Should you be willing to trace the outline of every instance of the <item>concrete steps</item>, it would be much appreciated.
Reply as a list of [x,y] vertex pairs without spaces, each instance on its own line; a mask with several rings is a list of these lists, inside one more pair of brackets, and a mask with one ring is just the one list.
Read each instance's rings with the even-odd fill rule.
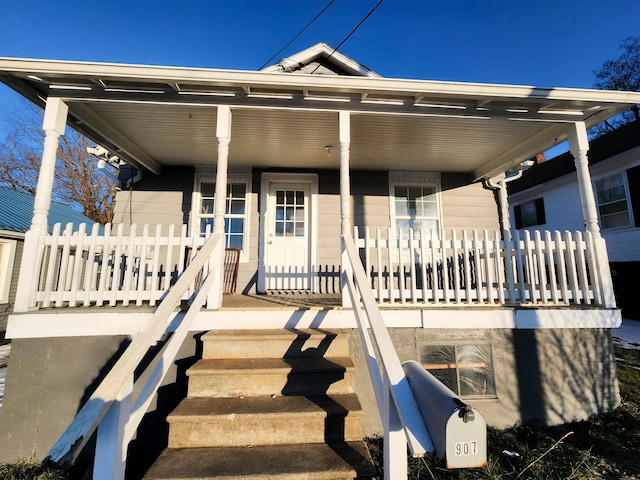
[[189,479],[228,479],[242,478],[265,479],[348,479],[371,476],[375,473],[362,436],[361,423],[362,411],[353,387],[353,364],[349,357],[347,332],[316,330],[239,330],[235,331],[213,331],[203,336],[203,358],[186,372],[189,378],[188,397],[168,416],[169,432],[168,447],[143,478],[150,480]]

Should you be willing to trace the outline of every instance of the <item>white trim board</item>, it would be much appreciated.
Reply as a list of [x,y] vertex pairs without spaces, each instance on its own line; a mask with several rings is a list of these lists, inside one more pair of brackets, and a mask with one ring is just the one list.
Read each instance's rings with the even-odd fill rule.
[[[389,328],[464,329],[532,329],[571,328],[618,328],[623,321],[619,309],[562,309],[558,308],[526,309],[466,309],[404,309],[382,310],[382,316]],[[63,314],[26,313],[9,315],[6,338],[36,338],[123,335],[134,335],[142,331],[151,320],[153,312],[118,312],[111,309],[102,309],[94,314],[85,310],[74,312],[66,308]],[[357,328],[353,311],[340,309],[330,310],[308,308],[302,309],[290,309],[249,311],[237,310],[201,311],[195,321],[191,331],[203,331],[216,329],[326,328]],[[175,321],[181,313],[176,311]]]

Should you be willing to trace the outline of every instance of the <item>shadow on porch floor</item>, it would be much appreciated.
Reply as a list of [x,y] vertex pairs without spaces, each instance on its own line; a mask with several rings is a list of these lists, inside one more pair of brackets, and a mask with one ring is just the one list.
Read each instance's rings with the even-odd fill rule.
[[317,309],[341,309],[342,305],[341,294],[327,294],[313,293],[306,291],[270,291],[269,293],[263,294],[244,294],[224,295],[221,310],[248,309],[282,309],[282,307]]

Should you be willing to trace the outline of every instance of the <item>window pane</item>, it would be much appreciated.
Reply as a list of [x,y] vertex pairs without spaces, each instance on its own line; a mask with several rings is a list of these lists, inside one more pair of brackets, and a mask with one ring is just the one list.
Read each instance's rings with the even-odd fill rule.
[[295,222],[295,236],[298,237],[303,237],[304,235],[304,222]]
[[284,204],[284,191],[278,190],[276,193],[276,203],[280,205]]
[[396,216],[408,216],[409,214],[409,207],[408,200],[403,198],[400,198],[396,197],[395,204],[395,212]]
[[292,191],[286,191],[285,194],[285,202],[288,204],[293,204],[294,202],[294,192]]
[[294,222],[286,222],[285,227],[285,236],[294,236]]
[[[200,230],[202,234],[209,232],[209,233],[213,231],[213,218],[203,218],[202,220],[201,218],[201,223]],[[207,231],[207,227],[208,225],[208,229]]]
[[202,199],[201,214],[213,214],[214,212],[214,200],[212,199]]
[[305,204],[304,191],[296,191],[296,204],[299,205],[303,205]]
[[278,236],[284,236],[284,222],[282,221],[277,221],[275,225],[275,235]]
[[287,207],[286,210],[286,219],[289,220],[293,220],[294,218],[294,208],[292,207]]
[[235,248],[242,249],[243,245],[243,237],[238,235],[230,235],[228,238],[227,247],[230,248]]
[[284,220],[285,216],[284,215],[285,212],[284,207],[276,207],[275,215],[276,221],[280,221]]
[[457,393],[457,372],[455,360],[455,346],[425,346],[422,350],[421,360],[424,367],[428,371],[441,382],[454,392]]
[[495,388],[493,378],[493,371],[490,345],[465,345],[457,347],[457,362],[460,386],[460,395],[465,396],[495,396]]
[[244,199],[240,200],[232,200],[230,203],[230,208],[228,212],[227,213],[235,215],[243,215],[245,212],[245,204]]
[[596,181],[596,187],[598,203],[606,203],[618,200],[625,199],[624,181],[621,173]]
[[610,215],[602,216],[602,228],[615,228],[622,227],[630,225],[630,221],[628,212],[619,213]]
[[245,198],[246,188],[246,184],[242,183],[232,183],[234,184],[230,184],[230,190],[231,196],[232,198],[243,199]]
[[204,197],[213,197],[215,192],[215,184],[210,182],[202,182],[201,185],[201,195]]

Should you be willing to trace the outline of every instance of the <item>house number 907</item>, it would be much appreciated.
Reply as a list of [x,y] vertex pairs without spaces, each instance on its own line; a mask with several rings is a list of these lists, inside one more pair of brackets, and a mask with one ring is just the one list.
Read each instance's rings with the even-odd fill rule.
[[472,441],[468,442],[457,442],[455,445],[455,456],[469,456],[478,454],[478,446],[476,441]]

